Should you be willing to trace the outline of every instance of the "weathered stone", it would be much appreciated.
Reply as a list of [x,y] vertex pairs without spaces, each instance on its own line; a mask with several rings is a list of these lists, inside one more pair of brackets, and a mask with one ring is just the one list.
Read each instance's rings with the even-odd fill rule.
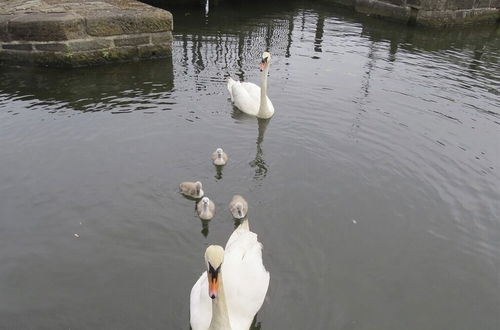
[[433,11],[441,11],[445,9],[446,4],[448,0],[420,0],[422,10]]
[[26,51],[30,51],[33,49],[32,44],[26,43],[18,43],[14,44],[3,44],[2,47],[3,49],[14,50]]
[[381,1],[365,0],[357,0],[355,9],[359,12],[377,16],[389,18],[390,19],[408,22],[410,15],[410,11],[409,7],[403,7],[390,4]]
[[48,41],[55,41],[81,38],[85,36],[84,22],[82,18],[74,14],[64,13],[34,13],[30,14],[24,14],[9,21],[8,31],[12,40]]
[[8,63],[13,62],[11,63],[25,64],[29,64],[33,63],[33,58],[32,53],[28,52],[22,52],[9,50],[3,49],[5,50],[0,51],[0,63],[3,62]]
[[486,8],[490,7],[490,0],[477,0],[475,4],[475,8]]
[[72,41],[68,43],[68,51],[70,52],[74,52],[94,50],[105,49],[110,48],[112,44],[110,39],[105,39],[99,38],[101,39],[82,40],[76,41]]
[[109,36],[122,34],[141,33],[168,31],[172,30],[172,16],[169,12],[157,10],[158,11],[140,11],[123,10],[119,11],[111,11],[95,13],[95,14],[86,18],[87,32],[88,34],[94,36]]
[[152,38],[152,44],[156,45],[159,44],[171,44],[173,39],[172,32],[168,31],[170,32],[165,32],[152,34],[151,40]]
[[144,46],[139,46],[138,48],[138,52],[139,58],[161,58],[166,57],[171,55],[171,46],[169,45],[148,45]]
[[498,20],[499,15],[498,10],[489,8],[484,9],[466,10],[455,11],[453,10],[436,12],[437,11],[419,11],[416,20],[418,24],[435,27],[456,25],[459,24],[461,25],[470,24],[481,22],[494,22]]
[[345,5],[354,6],[356,11],[371,15],[378,16],[407,23],[415,23],[423,25],[432,26],[460,25],[465,24],[488,22],[494,22],[500,20],[500,0],[322,0],[328,2],[340,3]]
[[68,47],[66,43],[36,43],[38,44],[34,44],[36,50],[43,51],[47,51],[62,52],[66,51]]
[[[169,12],[155,8],[135,0],[33,0],[29,1],[17,0],[0,0],[0,62],[49,66],[80,66],[169,56],[172,40],[171,30],[173,25],[172,16]],[[157,45],[150,44],[153,36]]]
[[401,6],[405,5],[405,0],[386,0],[387,3],[394,5]]
[[476,0],[449,0],[446,2],[446,6],[445,9],[448,10],[455,10],[468,9],[472,9],[474,5],[475,1]]
[[138,54],[137,47],[125,47],[121,48],[115,48],[107,50],[96,51],[92,51],[76,53],[71,56],[67,56],[68,58],[67,60],[70,65],[74,67],[91,65],[97,65],[116,62],[123,62],[133,60],[138,60]]
[[407,0],[406,3],[409,6],[415,8],[421,8],[421,1],[419,0]]
[[114,42],[115,46],[119,47],[126,46],[134,46],[148,44],[150,43],[150,37],[149,35],[137,36],[133,36],[127,35],[127,36],[114,39]]
[[133,60],[138,60],[138,52],[137,47],[121,47],[119,48],[114,48],[110,50],[109,51],[106,55],[106,59],[109,61],[114,62],[121,62]]
[[9,41],[10,39],[8,33],[8,24],[9,20],[13,18],[13,15],[0,15],[0,41]]

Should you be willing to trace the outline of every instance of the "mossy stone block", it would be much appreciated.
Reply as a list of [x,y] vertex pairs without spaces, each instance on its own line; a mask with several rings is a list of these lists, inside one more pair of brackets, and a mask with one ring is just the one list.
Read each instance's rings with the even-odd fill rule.
[[85,35],[85,29],[83,17],[68,13],[29,13],[13,18],[8,25],[8,31],[12,40],[48,41],[56,41],[83,38]]
[[153,32],[170,31],[172,28],[172,16],[169,12],[160,10],[150,11],[115,10],[110,10],[103,12],[99,12],[94,15],[87,17],[86,21],[87,29],[87,33],[92,36],[108,36],[124,34],[145,33]]

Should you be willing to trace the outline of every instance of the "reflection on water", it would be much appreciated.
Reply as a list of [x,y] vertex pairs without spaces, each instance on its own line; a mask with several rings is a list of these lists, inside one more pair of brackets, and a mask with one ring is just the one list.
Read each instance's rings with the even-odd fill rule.
[[216,174],[215,176],[216,180],[221,180],[223,176],[223,170],[224,166],[222,165],[214,165],[216,169]]
[[209,232],[209,226],[210,220],[200,220],[202,225],[202,229],[201,231],[202,235],[206,238],[208,236]]
[[[30,104],[30,108],[37,109],[51,108],[55,111],[71,109],[82,111],[110,111],[114,113],[130,112],[136,110],[147,111],[172,110],[172,103],[170,97],[173,87],[173,72],[172,59],[168,58],[163,60],[122,65],[115,65],[92,68],[81,68],[70,70],[31,68],[4,68],[0,82],[0,90],[14,98],[37,101]],[[141,105],[135,106],[136,99],[140,101]]]
[[257,119],[258,123],[258,135],[256,143],[256,154],[254,160],[250,162],[250,166],[255,169],[255,173],[254,178],[260,180],[264,179],[266,177],[269,167],[266,163],[264,159],[263,154],[262,143],[264,139],[264,135],[268,125],[271,119]]
[[[174,10],[176,26],[172,59],[66,71],[39,69],[0,68],[0,275],[0,329],[58,328],[185,329],[189,319],[188,294],[203,265],[203,252],[210,243],[224,244],[236,225],[225,207],[234,194],[242,194],[250,201],[252,227],[264,245],[263,259],[272,275],[269,293],[254,325],[256,329],[498,329],[500,254],[500,163],[498,145],[500,138],[500,42],[498,26],[489,26],[440,31],[409,28],[361,16],[344,9],[319,4],[259,1],[212,4],[207,17],[202,8]],[[269,94],[277,111],[271,120],[256,120],[232,108],[226,86],[227,75],[258,83],[258,61],[264,48],[274,54],[269,77]],[[219,211],[210,223],[198,219],[191,200],[180,197],[176,185],[183,180],[200,180]],[[232,158],[226,167],[214,170],[207,150],[221,144]]]
[[271,119],[262,119],[253,117],[248,115],[236,108],[237,107],[232,106],[233,112],[232,110],[231,117],[241,122],[246,122],[252,125],[256,122],[258,128],[257,133],[258,131],[256,142],[256,150],[254,159],[249,163],[250,167],[255,169],[254,179],[261,180],[265,178],[270,167],[265,163],[264,154],[263,150],[262,145],[267,127]]

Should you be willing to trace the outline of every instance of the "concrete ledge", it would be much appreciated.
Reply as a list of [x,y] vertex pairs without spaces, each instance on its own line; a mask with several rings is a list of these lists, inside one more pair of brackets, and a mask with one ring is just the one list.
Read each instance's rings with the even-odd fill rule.
[[8,63],[51,66],[80,66],[122,61],[129,61],[170,56],[172,41],[173,17],[168,11],[155,8],[133,0],[103,0],[99,1],[81,0],[69,2],[64,0],[32,0],[27,2],[22,0],[0,0],[0,64]]

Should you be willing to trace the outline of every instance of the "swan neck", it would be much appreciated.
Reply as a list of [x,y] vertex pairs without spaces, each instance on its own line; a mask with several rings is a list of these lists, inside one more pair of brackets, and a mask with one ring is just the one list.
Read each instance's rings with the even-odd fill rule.
[[268,111],[267,98],[267,80],[269,69],[270,64],[269,63],[261,73],[261,90],[260,101],[259,114],[262,115],[266,112]]
[[219,275],[219,292],[218,297],[212,300],[212,319],[210,325],[209,330],[229,330],[231,329],[228,312],[224,289],[223,285],[222,272]]

